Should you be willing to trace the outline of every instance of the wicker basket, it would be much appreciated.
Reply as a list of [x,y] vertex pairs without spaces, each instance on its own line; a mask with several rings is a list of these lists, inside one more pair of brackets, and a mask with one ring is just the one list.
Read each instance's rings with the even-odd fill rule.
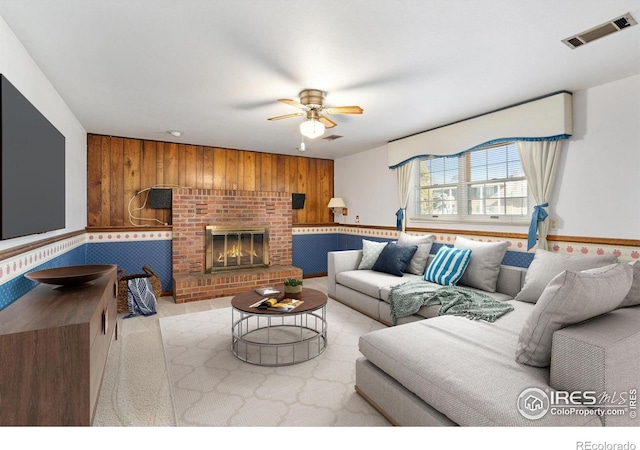
[[162,294],[162,286],[160,278],[157,275],[149,266],[142,266],[144,273],[127,275],[123,269],[118,269],[118,285],[117,308],[118,313],[125,313],[129,312],[128,307],[128,286],[127,284],[128,280],[138,278],[149,278],[156,299],[159,299]]

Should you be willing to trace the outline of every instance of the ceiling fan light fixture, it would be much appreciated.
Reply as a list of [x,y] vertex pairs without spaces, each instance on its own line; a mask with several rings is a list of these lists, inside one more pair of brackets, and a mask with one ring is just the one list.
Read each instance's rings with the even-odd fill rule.
[[316,119],[312,118],[305,121],[300,124],[300,131],[302,135],[311,139],[314,139],[323,135],[325,131],[325,125],[321,122]]

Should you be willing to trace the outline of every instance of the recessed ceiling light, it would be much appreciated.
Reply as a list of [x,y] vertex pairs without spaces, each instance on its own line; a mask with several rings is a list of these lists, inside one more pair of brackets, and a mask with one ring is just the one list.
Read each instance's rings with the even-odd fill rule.
[[166,132],[172,135],[172,136],[177,137],[181,136],[183,133],[181,131],[175,130],[171,130]]

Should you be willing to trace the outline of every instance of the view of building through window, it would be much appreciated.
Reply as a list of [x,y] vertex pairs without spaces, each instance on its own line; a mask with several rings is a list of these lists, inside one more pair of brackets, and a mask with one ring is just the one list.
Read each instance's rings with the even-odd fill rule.
[[422,218],[436,219],[446,215],[448,219],[458,219],[462,220],[477,218],[524,217],[529,214],[527,202],[527,183],[515,142],[491,146],[463,153],[455,156],[422,158],[418,163],[419,181],[417,189],[417,215]]

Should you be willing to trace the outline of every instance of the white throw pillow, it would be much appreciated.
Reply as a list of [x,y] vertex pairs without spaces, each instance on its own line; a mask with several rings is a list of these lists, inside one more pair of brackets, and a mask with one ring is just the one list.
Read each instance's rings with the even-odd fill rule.
[[501,264],[507,250],[507,242],[481,242],[457,236],[454,244],[454,248],[471,250],[472,252],[469,263],[464,273],[460,279],[459,284],[483,290],[489,292],[495,292]]
[[633,273],[632,267],[624,262],[583,272],[565,271],[553,278],[543,292],[524,325],[519,336],[516,353],[516,361],[530,366],[543,367],[550,365],[553,333],[558,330],[614,310],[618,307],[631,288]]
[[435,240],[435,235],[417,236],[411,235],[401,231],[397,242],[399,246],[408,247],[417,246],[418,248],[413,257],[407,266],[404,272],[419,275],[423,275],[425,271],[432,246]]
[[516,295],[515,300],[536,303],[547,285],[554,277],[566,270],[579,272],[585,270],[606,266],[617,262],[617,257],[613,255],[569,255],[551,252],[539,249],[535,253],[534,258],[526,272],[524,285],[521,291]]
[[377,260],[380,254],[388,242],[379,242],[362,239],[363,247],[363,256],[358,268],[360,270],[370,270],[373,266]]

